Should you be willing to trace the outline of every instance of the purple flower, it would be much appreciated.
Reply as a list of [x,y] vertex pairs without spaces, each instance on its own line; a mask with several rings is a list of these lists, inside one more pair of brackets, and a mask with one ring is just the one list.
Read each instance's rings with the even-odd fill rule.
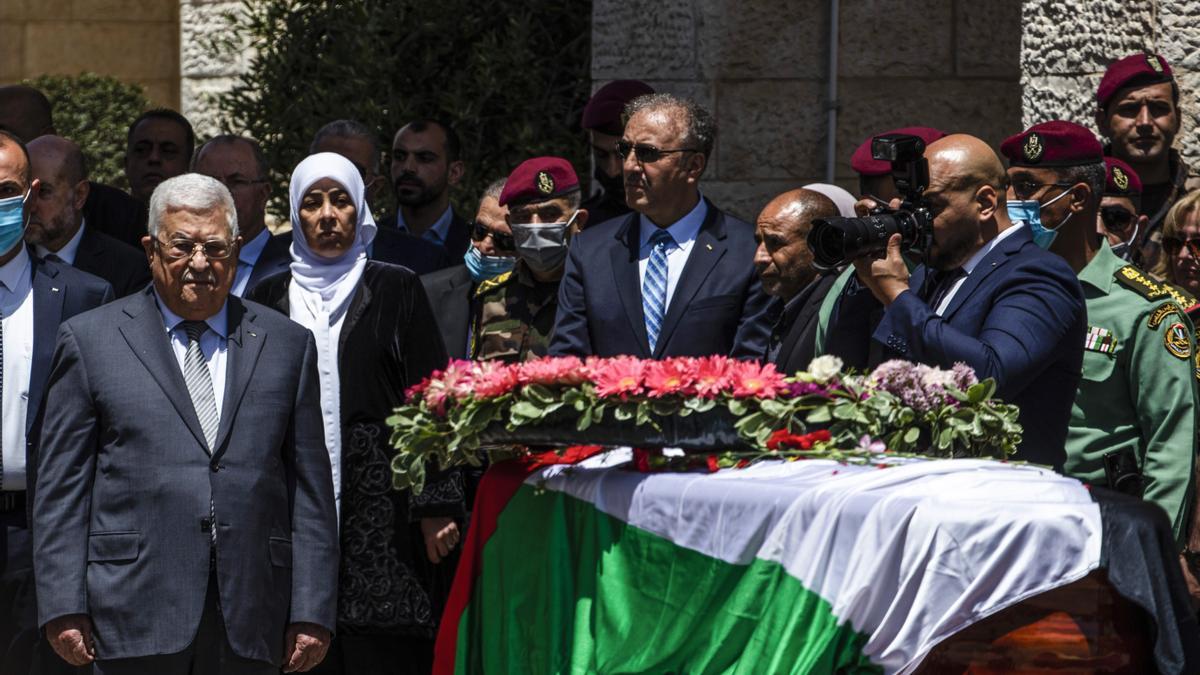
[[825,385],[814,382],[793,382],[789,384],[789,394],[793,397],[800,397],[813,394],[819,395],[827,397],[831,394]]

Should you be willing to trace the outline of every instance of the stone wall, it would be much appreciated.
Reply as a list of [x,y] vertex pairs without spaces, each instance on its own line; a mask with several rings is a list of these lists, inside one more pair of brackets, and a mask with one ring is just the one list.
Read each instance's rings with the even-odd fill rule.
[[1182,128],[1175,145],[1195,167],[1200,161],[1200,3],[1171,0],[1073,0],[1053,3],[1028,1],[1024,3],[1022,21],[1024,28],[1021,50],[1023,97],[1023,115],[1026,126],[1052,119],[1067,119],[1087,126],[1095,131],[1096,89],[1109,61],[1140,51],[1161,53],[1171,65],[1181,90]]
[[[638,78],[658,89],[692,97],[714,111],[720,129],[703,190],[719,204],[744,218],[753,219],[766,201],[781,191],[824,180],[828,105],[829,0],[593,0],[592,77],[597,88],[611,79]],[[1022,120],[1020,80],[1021,6],[1017,0],[853,0],[841,3],[839,21],[838,116],[836,182],[855,192],[856,178],[849,166],[850,153],[869,135],[895,127],[919,124],[975,134],[994,144],[1018,130]]]
[[11,83],[46,74],[74,75],[84,71],[111,76],[143,86],[149,99],[156,104],[177,108],[179,104],[179,4],[174,0],[0,0],[0,83]]
[[180,18],[180,76],[181,112],[193,123],[200,138],[219,134],[218,113],[210,95],[226,91],[232,87],[236,79],[247,67],[247,55],[244,51],[238,58],[218,57],[204,45],[210,36],[224,33],[227,24],[226,15],[236,11],[241,3],[224,0],[181,0],[179,4]]

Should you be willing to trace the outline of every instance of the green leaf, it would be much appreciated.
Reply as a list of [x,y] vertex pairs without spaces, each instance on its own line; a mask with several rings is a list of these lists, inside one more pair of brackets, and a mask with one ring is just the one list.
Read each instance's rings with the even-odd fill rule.
[[747,407],[745,402],[739,399],[729,399],[726,406],[729,412],[736,417],[740,417],[747,414]]
[[827,424],[832,421],[832,416],[830,407],[825,407],[817,408],[809,412],[805,418],[806,422],[811,425],[820,425]]
[[903,435],[902,437],[904,442],[908,447],[913,445],[920,439],[920,428],[912,427],[903,431]]

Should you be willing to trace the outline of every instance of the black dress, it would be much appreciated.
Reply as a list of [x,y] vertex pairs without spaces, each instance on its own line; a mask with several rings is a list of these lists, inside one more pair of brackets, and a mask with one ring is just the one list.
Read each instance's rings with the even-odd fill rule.
[[[392,488],[390,462],[394,453],[385,420],[402,401],[405,389],[446,364],[446,356],[438,328],[419,278],[407,268],[370,261],[350,302],[338,340],[342,444],[341,547],[337,634],[327,660],[315,672],[333,673],[354,672],[426,672],[441,609],[453,572],[453,559],[434,566],[427,559],[418,521],[424,516],[464,516],[462,476],[451,472],[430,483],[419,498]],[[246,297],[287,314],[290,271],[264,279]],[[376,663],[375,653],[388,661]]]

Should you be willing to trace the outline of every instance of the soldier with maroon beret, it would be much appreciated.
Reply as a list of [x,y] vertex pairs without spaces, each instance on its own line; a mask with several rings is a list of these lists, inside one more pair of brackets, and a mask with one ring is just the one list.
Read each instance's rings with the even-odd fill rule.
[[1145,269],[1154,269],[1160,257],[1162,222],[1170,207],[1184,195],[1200,186],[1200,176],[1185,163],[1172,145],[1180,129],[1179,91],[1170,66],[1161,55],[1137,53],[1118,60],[1109,65],[1097,90],[1096,124],[1100,134],[1109,141],[1106,153],[1126,162],[1140,177],[1142,188],[1140,213],[1148,217],[1148,221],[1131,248],[1131,259]]
[[1137,175],[1128,165],[1104,162],[1102,145],[1088,129],[1070,122],[1051,120],[1004,140],[1000,148],[1009,161],[1008,209],[1012,220],[1023,220],[1032,231],[1035,241],[1065,260],[1078,276],[1085,297],[1087,321],[1081,377],[1069,419],[1064,472],[1085,482],[1129,492],[1161,506],[1170,518],[1177,541],[1182,545],[1189,510],[1196,437],[1196,387],[1193,357],[1195,346],[1192,326],[1184,311],[1195,301],[1116,255],[1105,237],[1096,237],[1104,194],[1117,193],[1128,203],[1135,194]]
[[615,146],[620,139],[624,129],[624,107],[637,96],[654,93],[654,89],[643,82],[636,80],[616,80],[605,85],[595,92],[583,110],[581,125],[588,133],[593,156],[593,178],[601,189],[585,200],[582,206],[590,213],[590,222],[595,224],[624,215],[631,210],[625,202],[624,179],[622,169],[622,158],[618,156]]
[[1132,252],[1130,243],[1136,239],[1139,233],[1144,231],[1148,220],[1147,216],[1140,214],[1142,185],[1137,173],[1128,164],[1117,158],[1109,156],[1104,158],[1107,172],[1105,187],[1101,202],[1099,218],[1097,222],[1097,233],[1107,239],[1114,253],[1124,259],[1129,260]]
[[518,261],[513,270],[480,284],[475,298],[479,311],[470,349],[473,358],[483,360],[523,361],[547,355],[557,309],[557,296],[570,240],[588,221],[589,212],[581,206],[580,185],[575,171],[567,160],[556,157],[539,157],[525,161],[510,174],[500,195],[499,204],[508,209],[506,216],[516,245]]

